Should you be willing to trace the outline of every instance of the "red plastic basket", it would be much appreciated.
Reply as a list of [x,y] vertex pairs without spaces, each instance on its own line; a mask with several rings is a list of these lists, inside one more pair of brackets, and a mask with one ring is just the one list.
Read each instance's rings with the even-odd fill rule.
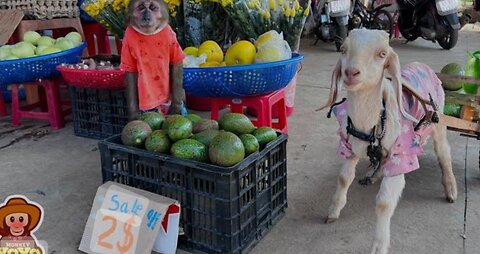
[[121,89],[125,87],[124,81],[125,77],[125,72],[121,70],[93,70],[89,69],[85,70],[81,69],[73,69],[66,67],[58,66],[56,70],[60,71],[66,83],[73,86],[83,88],[108,89]]

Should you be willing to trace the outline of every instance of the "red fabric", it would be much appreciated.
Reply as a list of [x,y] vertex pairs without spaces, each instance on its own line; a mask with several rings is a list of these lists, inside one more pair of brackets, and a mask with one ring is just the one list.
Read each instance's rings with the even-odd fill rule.
[[127,72],[138,72],[138,86],[139,108],[142,110],[147,110],[155,108],[169,100],[170,90],[169,74],[170,66],[181,63],[185,56],[176,38],[175,33],[168,24],[165,28],[155,34],[149,35],[141,34],[131,27],[128,27],[124,36],[121,57],[121,69]]

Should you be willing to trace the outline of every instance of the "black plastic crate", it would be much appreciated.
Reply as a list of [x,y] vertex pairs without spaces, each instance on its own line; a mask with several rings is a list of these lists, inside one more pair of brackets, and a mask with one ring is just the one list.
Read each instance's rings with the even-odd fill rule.
[[70,90],[72,109],[74,132],[76,136],[99,139],[106,138],[121,133],[124,126],[128,121],[128,109],[124,89],[119,90],[111,89],[101,89],[81,88],[70,86]]
[[149,152],[145,150],[121,145],[120,134],[98,142],[101,155],[103,181],[113,181],[152,192],[178,200],[182,206],[180,224],[185,234],[179,237],[179,248],[196,252],[215,253],[246,253],[260,240],[285,213],[287,205],[287,153],[286,149],[287,135],[281,134],[277,139],[271,142],[261,151],[250,155],[241,162],[230,168],[220,167],[209,164],[175,158],[168,155]]

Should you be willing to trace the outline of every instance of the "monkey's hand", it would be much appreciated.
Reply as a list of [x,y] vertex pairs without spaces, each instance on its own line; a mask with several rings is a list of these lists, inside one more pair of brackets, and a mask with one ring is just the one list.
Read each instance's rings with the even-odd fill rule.
[[125,81],[126,89],[126,95],[128,110],[128,120],[131,121],[138,119],[139,111],[138,92],[138,88],[137,84],[138,80],[138,73],[131,72],[127,72],[126,75]]
[[170,107],[169,114],[181,114],[183,115],[188,114],[184,105],[185,97],[185,92],[183,88],[183,63],[178,64],[170,66],[170,79],[172,95],[171,103]]

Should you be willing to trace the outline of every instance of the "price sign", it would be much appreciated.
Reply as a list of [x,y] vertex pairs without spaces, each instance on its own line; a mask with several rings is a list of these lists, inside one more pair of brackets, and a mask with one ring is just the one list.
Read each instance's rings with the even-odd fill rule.
[[162,222],[168,209],[172,204],[176,204],[176,201],[158,195],[111,182],[109,182],[99,187],[80,245],[79,250],[89,253],[108,254],[124,254],[151,253],[155,241],[162,226]]

